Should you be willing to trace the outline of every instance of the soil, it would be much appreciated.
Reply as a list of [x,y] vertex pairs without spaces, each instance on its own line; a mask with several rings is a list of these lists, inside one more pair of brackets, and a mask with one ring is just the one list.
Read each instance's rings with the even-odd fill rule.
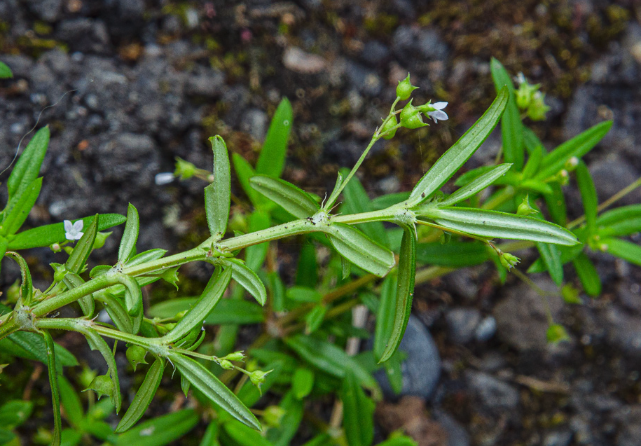
[[[433,162],[480,116],[495,96],[488,61],[495,56],[515,75],[519,72],[542,87],[551,110],[545,122],[529,123],[549,148],[605,119],[615,119],[611,133],[586,159],[602,201],[640,176],[641,162],[641,5],[633,0],[509,1],[505,0],[355,1],[328,0],[212,2],[121,0],[5,0],[0,3],[0,59],[13,69],[15,79],[0,82],[0,168],[9,165],[21,138],[35,125],[50,125],[52,139],[42,170],[44,188],[27,224],[32,226],[103,212],[125,213],[128,201],[139,209],[142,229],[138,249],[191,247],[203,238],[202,181],[194,180],[157,187],[154,175],[172,170],[176,155],[209,170],[213,159],[206,137],[221,133],[230,149],[254,162],[277,104],[286,96],[293,103],[294,123],[284,178],[320,195],[333,186],[338,167],[353,165],[395,96],[395,84],[410,71],[418,100],[447,101],[450,119],[417,131],[399,132],[393,140],[377,143],[362,170],[363,182],[371,196],[409,190]],[[577,307],[551,302],[556,320],[570,328],[571,342],[554,347],[546,344],[543,304],[513,275],[500,287],[490,265],[463,270],[417,288],[413,311],[435,338],[442,361],[442,375],[430,398],[384,402],[378,410],[381,433],[405,426],[431,445],[638,445],[641,434],[641,269],[597,253],[593,256],[604,285],[603,296]],[[494,160],[501,141],[496,132],[465,167],[472,168]],[[197,267],[182,270],[186,295],[206,280],[207,270]],[[153,409],[159,415],[186,403],[167,390]],[[114,261],[120,228],[93,261]],[[31,266],[57,261],[48,249],[29,252]],[[5,262],[0,279],[3,290],[15,281],[17,271]],[[49,416],[46,390],[36,396],[36,415]],[[23,384],[29,381],[31,370],[8,370]],[[39,269],[34,286],[46,286],[46,270]],[[411,405],[413,426],[397,414]],[[80,352],[83,347],[70,336],[65,345]],[[640,191],[626,197],[624,204],[640,202]],[[35,380],[38,389],[46,389],[46,373]],[[544,277],[534,277],[539,287],[551,286]],[[578,217],[581,207],[570,203],[569,212]],[[485,321],[485,336],[478,336],[478,325]],[[566,270],[568,282],[579,282]],[[192,438],[175,444],[195,444]],[[535,257],[524,255],[525,266]],[[103,367],[89,357],[89,365]],[[122,385],[132,385],[131,374]],[[233,191],[244,200],[236,184]]]

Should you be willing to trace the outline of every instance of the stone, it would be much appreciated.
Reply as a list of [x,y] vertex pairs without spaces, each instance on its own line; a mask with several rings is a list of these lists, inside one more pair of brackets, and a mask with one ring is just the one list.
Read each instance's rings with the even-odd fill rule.
[[498,411],[513,410],[517,408],[520,400],[518,390],[511,385],[497,379],[490,375],[485,373],[468,370],[465,374],[466,383],[471,392],[482,406],[491,411]]
[[266,113],[262,110],[253,108],[255,109],[249,109],[245,114],[245,120],[241,124],[241,129],[251,135],[255,139],[260,142],[264,141],[268,126],[269,119]]
[[379,95],[382,89],[383,84],[381,78],[373,71],[357,63],[351,61],[347,61],[346,70],[346,74],[349,82],[352,87],[365,96],[374,97]]
[[497,330],[497,326],[496,319],[490,315],[482,319],[476,328],[474,332],[474,336],[475,340],[479,342],[483,342],[487,341],[493,337]]
[[125,182],[140,187],[149,187],[153,182],[154,175],[158,170],[158,152],[155,142],[147,135],[128,133],[122,133],[112,140],[106,142],[99,147],[97,155],[97,161],[102,167],[97,177],[106,182]]
[[77,18],[63,21],[60,24],[57,31],[57,37],[62,40],[68,43],[72,51],[88,52],[93,53],[106,53],[109,48],[109,36],[106,25],[103,21],[98,19],[94,20],[87,18]]
[[638,446],[641,435],[641,405],[634,405],[630,406],[627,406],[622,409],[615,415],[615,419],[618,421],[619,427],[616,438],[616,446]]
[[610,305],[605,308],[603,318],[607,329],[607,340],[610,345],[617,348],[631,357],[639,359],[641,356],[641,317],[624,310],[615,305]]
[[405,334],[398,349],[407,353],[407,358],[402,363],[403,386],[399,395],[394,394],[384,370],[377,371],[374,376],[378,381],[386,398],[391,400],[396,399],[400,396],[417,396],[423,398],[430,398],[438,382],[441,371],[441,359],[436,344],[427,330],[417,318],[412,315],[409,320]]
[[469,446],[471,443],[470,436],[462,425],[447,413],[440,411],[436,411],[433,415],[435,419],[445,431],[447,434],[447,446]]
[[379,41],[372,40],[365,43],[363,47],[362,51],[360,55],[361,60],[366,64],[374,67],[378,66],[382,64],[388,59],[390,55],[390,51],[388,47]]
[[209,99],[215,99],[221,95],[224,84],[225,77],[220,71],[208,69],[206,70],[201,70],[196,74],[188,77],[185,86],[185,92],[190,95],[203,97]]
[[569,446],[572,440],[573,435],[571,431],[567,430],[560,430],[546,433],[542,442],[542,446]]
[[62,4],[62,0],[26,0],[30,10],[40,19],[47,22],[53,22],[57,21],[60,17],[60,12]]
[[303,74],[315,74],[325,70],[327,66],[325,59],[320,56],[314,54],[308,53],[297,47],[289,46],[285,51],[283,55],[283,63],[286,68],[292,71]]
[[[597,192],[599,202],[603,202],[638,179],[640,175],[628,162],[617,156],[600,160],[589,165],[589,169],[593,179]],[[637,188],[619,201],[619,205],[626,205],[635,204],[641,202],[641,189]]]
[[464,344],[470,342],[474,337],[476,328],[481,320],[481,314],[476,308],[456,308],[448,311],[445,315],[445,320],[447,325],[449,338],[453,343]]

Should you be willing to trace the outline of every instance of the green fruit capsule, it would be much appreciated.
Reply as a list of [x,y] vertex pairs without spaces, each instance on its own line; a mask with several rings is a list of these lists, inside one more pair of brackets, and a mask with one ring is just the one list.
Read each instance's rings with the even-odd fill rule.
[[410,101],[403,109],[400,114],[400,123],[402,127],[410,129],[414,129],[422,127],[428,125],[422,121],[422,115],[420,110],[412,105],[412,101]]
[[103,396],[111,397],[114,391],[113,381],[106,375],[100,375],[96,376],[86,390],[94,390],[97,394],[99,399]]
[[134,372],[139,364],[147,364],[145,357],[148,351],[142,347],[134,345],[128,348],[126,352],[126,356],[129,362],[133,366]]
[[397,128],[394,128],[399,124],[395,115],[394,115],[389,118],[380,130],[380,133],[384,139],[388,140],[392,139],[395,135]]
[[413,91],[419,87],[417,87],[412,85],[410,81],[410,74],[408,73],[407,77],[403,80],[398,83],[396,91],[397,97],[401,100],[405,100],[409,99]]

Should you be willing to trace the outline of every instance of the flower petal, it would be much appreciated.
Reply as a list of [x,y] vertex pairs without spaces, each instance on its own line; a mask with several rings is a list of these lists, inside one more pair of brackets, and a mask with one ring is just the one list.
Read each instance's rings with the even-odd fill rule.
[[448,102],[438,102],[430,105],[437,110],[441,110],[447,106],[448,104]]
[[444,112],[440,110],[436,110],[428,113],[430,117],[435,121],[433,122],[438,122],[438,120],[447,120],[449,119],[448,115]]
[[72,231],[73,225],[70,220],[64,220],[64,228],[66,232]]
[[84,223],[83,220],[77,220],[73,225],[73,229],[76,231],[81,231],[83,228]]
[[84,234],[83,232],[77,232],[75,236],[75,240],[80,240]]

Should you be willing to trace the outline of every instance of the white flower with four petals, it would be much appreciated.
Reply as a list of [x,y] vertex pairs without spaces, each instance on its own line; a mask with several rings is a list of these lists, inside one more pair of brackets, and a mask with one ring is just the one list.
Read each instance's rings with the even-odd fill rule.
[[64,220],[64,224],[65,234],[66,239],[71,241],[78,240],[83,236],[83,232],[81,232],[84,224],[83,220],[79,220],[74,223],[68,220]]
[[429,104],[431,108],[436,109],[427,113],[434,121],[436,124],[440,120],[445,121],[443,120],[448,120],[448,116],[443,110],[448,104],[448,102],[438,102],[433,104]]

